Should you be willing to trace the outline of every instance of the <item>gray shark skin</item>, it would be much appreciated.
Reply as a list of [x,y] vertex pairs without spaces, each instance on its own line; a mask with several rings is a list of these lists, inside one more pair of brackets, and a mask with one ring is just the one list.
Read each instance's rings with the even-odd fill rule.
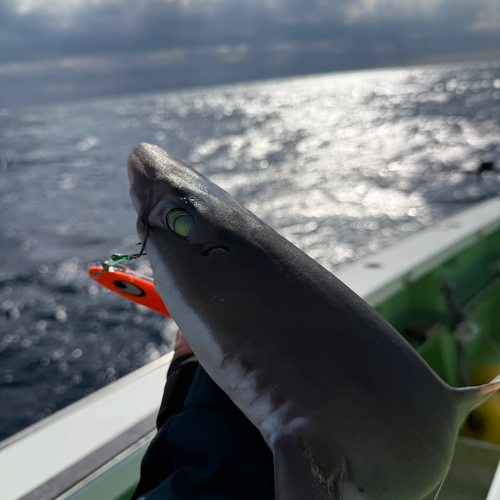
[[[147,237],[146,250],[154,272],[155,286],[206,371],[259,430],[274,454],[276,496],[277,500],[419,500],[439,487],[450,463],[459,427],[470,410],[500,386],[498,381],[479,388],[454,389],[445,384],[393,328],[377,312],[329,272],[235,201],[231,196],[187,165],[154,145],[140,144],[132,150],[128,162],[131,196],[138,215],[138,232],[141,238]],[[174,209],[186,210],[194,221],[185,237],[169,229],[165,217]]]

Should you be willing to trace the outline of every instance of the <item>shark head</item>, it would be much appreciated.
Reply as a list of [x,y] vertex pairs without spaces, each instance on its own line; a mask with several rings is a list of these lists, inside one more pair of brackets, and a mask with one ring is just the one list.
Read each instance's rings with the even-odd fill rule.
[[[148,144],[141,144],[133,149],[129,157],[128,168],[131,198],[139,215],[138,224],[138,232],[144,239],[146,223],[154,229],[163,230],[163,238],[169,238],[168,252],[177,249],[184,251],[189,247],[193,249],[193,255],[198,254],[202,257],[208,257],[215,249],[227,251],[225,240],[228,235],[221,228],[228,226],[237,227],[237,221],[231,218],[224,220],[227,216],[238,214],[242,209],[230,196],[187,165],[159,148]],[[180,226],[184,220],[184,230]],[[183,220],[182,214],[189,218]]]
[[141,144],[132,150],[128,163],[131,196],[138,215],[137,229],[146,246],[157,290],[206,371],[259,430],[274,453],[276,498],[322,500],[420,500],[439,486],[449,466],[459,428],[468,411],[490,392],[500,386],[500,382],[482,389],[455,390],[444,384],[394,329],[364,301],[322,267],[239,204],[229,194],[179,160],[153,145]]
[[[234,347],[234,336],[226,334],[233,328],[237,328],[246,312],[241,309],[241,304],[250,302],[257,308],[260,280],[248,281],[248,273],[259,265],[263,251],[260,242],[263,233],[275,233],[227,193],[183,162],[155,146],[141,143],[131,151],[128,162],[131,198],[138,214],[137,229],[142,240],[147,239],[146,249],[155,275],[155,286],[180,327],[193,345],[200,349],[202,363],[219,363],[217,345],[231,351]],[[207,359],[203,354],[205,347],[214,350]],[[238,286],[239,279],[244,279],[247,285],[244,289]],[[269,308],[264,303],[260,307]],[[207,338],[207,330],[212,331]]]

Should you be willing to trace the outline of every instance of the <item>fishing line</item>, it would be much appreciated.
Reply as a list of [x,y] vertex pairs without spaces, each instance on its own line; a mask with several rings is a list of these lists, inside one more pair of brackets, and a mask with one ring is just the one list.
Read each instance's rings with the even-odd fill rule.
[[147,254],[145,250],[146,243],[149,235],[149,226],[146,220],[144,224],[145,228],[145,236],[139,253],[125,255],[127,254],[113,253],[111,256],[110,260],[102,262],[102,270],[100,274],[105,271],[109,271],[113,267],[117,267],[119,268],[124,267],[120,265],[122,262],[135,260]]

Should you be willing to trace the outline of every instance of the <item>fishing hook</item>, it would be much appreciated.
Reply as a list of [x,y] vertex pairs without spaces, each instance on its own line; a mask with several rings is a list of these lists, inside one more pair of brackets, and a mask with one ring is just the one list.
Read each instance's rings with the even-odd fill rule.
[[121,262],[134,260],[139,258],[144,255],[148,255],[145,250],[146,243],[149,235],[149,226],[147,220],[144,222],[145,230],[145,236],[139,253],[126,255],[117,253],[112,254],[110,260],[102,263],[103,268],[102,272],[107,271],[112,267],[119,267]]

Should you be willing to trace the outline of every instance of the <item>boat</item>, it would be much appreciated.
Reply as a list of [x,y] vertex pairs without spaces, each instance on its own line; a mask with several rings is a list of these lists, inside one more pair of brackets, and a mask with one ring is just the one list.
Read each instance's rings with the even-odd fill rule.
[[[445,218],[375,254],[367,256],[335,274],[376,309],[401,333],[444,380],[457,386],[470,370],[485,363],[500,363],[500,315],[496,312],[500,303],[500,198],[492,198]],[[172,354],[168,354],[0,443],[0,499],[8,500],[128,500],[139,479],[140,462],[150,441],[155,434],[155,420]],[[438,500],[500,500],[500,445],[460,435],[449,473],[439,494]]]

